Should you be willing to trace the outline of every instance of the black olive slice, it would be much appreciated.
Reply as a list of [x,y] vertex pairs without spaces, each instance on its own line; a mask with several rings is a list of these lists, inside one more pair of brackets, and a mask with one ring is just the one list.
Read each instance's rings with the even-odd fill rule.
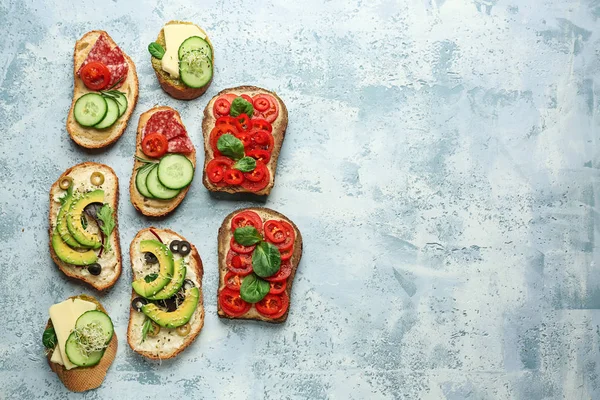
[[148,264],[154,264],[158,263],[158,259],[157,258],[154,254],[150,252],[146,252],[144,255],[145,259],[145,262]]
[[195,287],[195,283],[191,280],[189,279],[185,279],[182,286],[184,290],[188,290],[194,287]]
[[131,304],[131,307],[137,311],[140,312],[143,305],[147,304],[148,302],[147,300],[141,297],[137,297],[135,298],[134,298]]
[[91,274],[96,276],[101,274],[102,268],[99,263],[95,263],[88,265],[88,267],[87,268],[90,273]]
[[181,256],[185,256],[189,254],[191,250],[191,247],[189,242],[185,241],[181,241],[179,244],[179,253]]
[[169,247],[172,253],[178,253],[180,248],[180,243],[182,243],[178,240],[174,240],[170,243]]

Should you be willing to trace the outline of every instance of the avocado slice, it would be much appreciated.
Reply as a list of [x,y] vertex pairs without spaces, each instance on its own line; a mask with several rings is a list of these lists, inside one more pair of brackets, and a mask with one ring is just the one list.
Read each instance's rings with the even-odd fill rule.
[[139,278],[132,283],[133,290],[144,298],[148,298],[154,296],[166,286],[171,280],[174,270],[174,260],[173,255],[168,247],[162,243],[156,240],[145,240],[140,242],[140,252],[144,253],[149,252],[155,255],[159,263],[159,270],[158,277],[154,280],[147,283],[143,277]]
[[75,248],[81,247],[81,244],[74,239],[71,235],[68,229],[67,224],[67,214],[72,204],[73,199],[72,190],[70,187],[63,204],[60,209],[57,219],[57,225],[56,227],[59,234],[63,241],[69,246]]
[[73,200],[70,210],[67,213],[67,227],[71,235],[77,242],[86,247],[97,249],[101,247],[101,242],[99,236],[96,234],[92,234],[86,231],[81,224],[81,217],[86,206],[93,203],[104,203],[104,190],[96,190],[87,193],[77,200]]
[[167,285],[163,287],[160,291],[153,296],[146,297],[149,299],[152,300],[164,300],[169,298],[176,294],[182,286],[185,279],[186,273],[186,267],[184,259],[180,258],[181,259],[176,260],[174,266],[175,272],[172,278]]
[[59,259],[69,264],[83,266],[92,264],[96,262],[98,258],[96,253],[92,250],[88,250],[84,252],[77,251],[68,246],[62,239],[57,229],[55,229],[52,236],[52,245],[55,252]]
[[142,312],[149,318],[159,325],[166,328],[176,328],[185,324],[188,323],[196,308],[199,301],[199,290],[196,286],[185,291],[185,299],[182,304],[178,307],[176,311],[169,312],[161,310],[155,303],[149,303],[142,306]]

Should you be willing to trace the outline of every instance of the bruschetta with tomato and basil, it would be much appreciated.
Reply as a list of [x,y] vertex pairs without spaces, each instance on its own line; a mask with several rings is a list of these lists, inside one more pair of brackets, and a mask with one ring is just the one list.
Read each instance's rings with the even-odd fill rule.
[[284,215],[267,208],[247,208],[234,211],[225,218],[218,232],[219,281],[217,298],[218,314],[222,318],[241,319],[251,319],[275,323],[281,323],[286,320],[289,312],[292,285],[302,254],[302,238],[298,227]]
[[245,192],[260,195],[268,195],[274,185],[278,159],[288,123],[288,114],[285,104],[275,93],[253,86],[242,86],[222,91],[210,101],[205,109],[202,127],[204,138],[205,159],[203,181],[206,188],[211,191],[232,193]]
[[172,211],[182,202],[188,191],[194,176],[196,161],[196,152],[178,112],[170,107],[162,106],[153,108],[142,114],[139,120],[136,139],[136,150],[132,177],[130,183],[130,198],[134,207],[144,215],[156,217],[164,216]]
[[138,96],[138,80],[135,65],[131,59],[114,41],[105,31],[92,31],[87,33],[75,43],[74,58],[74,94],[66,125],[67,130],[72,140],[82,147],[91,148],[99,148],[107,146],[115,142],[124,132],[137,102]]

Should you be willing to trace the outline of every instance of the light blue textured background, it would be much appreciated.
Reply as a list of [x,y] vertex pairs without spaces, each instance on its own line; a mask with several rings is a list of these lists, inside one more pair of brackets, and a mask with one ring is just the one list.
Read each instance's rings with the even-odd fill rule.
[[[600,45],[599,0],[492,0],[260,1],[66,2],[0,1],[0,398],[99,398],[344,399],[600,399],[600,287],[597,240],[600,157],[598,151]],[[196,147],[202,147],[201,113],[208,100],[222,88],[251,83],[277,91],[289,107],[290,121],[278,168],[277,185],[265,203],[296,221],[304,236],[305,252],[296,280],[288,322],[281,326],[219,320],[216,315],[216,235],[223,217],[233,209],[258,203],[211,197],[197,178],[186,199],[174,214],[157,222],[140,216],[129,203],[128,189],[138,115],[156,104],[178,108]],[[120,341],[118,355],[101,388],[83,395],[68,394],[46,364],[40,339],[49,306],[79,292],[96,294],[86,286],[68,280],[54,267],[47,250],[48,187],[67,167],[88,160],[110,164],[120,177],[120,239],[125,250],[138,230],[151,224],[175,229],[197,244],[205,264],[206,324],[197,341],[176,359],[159,363],[146,360],[131,351],[125,340],[131,277],[128,253],[123,254],[124,273],[114,288],[101,298],[113,318]],[[75,40],[91,29],[106,29],[138,65],[140,99],[126,132],[113,148],[87,153],[70,141],[64,127],[72,93],[72,53]],[[192,102],[177,101],[162,93],[151,68],[146,46],[169,19],[191,20],[206,28],[215,46],[216,76],[207,94]]]

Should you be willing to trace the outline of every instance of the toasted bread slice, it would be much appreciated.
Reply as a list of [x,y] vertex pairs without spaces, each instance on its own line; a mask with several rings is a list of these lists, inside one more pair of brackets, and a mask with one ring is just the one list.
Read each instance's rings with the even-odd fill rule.
[[[218,256],[219,282],[217,294],[217,302],[218,316],[222,318],[237,319],[247,319],[263,321],[274,323],[282,323],[286,321],[292,303],[291,298],[291,292],[295,275],[302,255],[302,251],[303,243],[301,234],[297,226],[288,218],[280,213],[268,208],[257,207],[236,210],[228,215],[224,220],[218,232]],[[292,271],[286,282],[287,285],[285,291],[290,299],[290,303],[285,313],[280,317],[275,319],[267,317],[259,313],[254,306],[245,314],[237,317],[233,317],[224,312],[219,301],[218,296],[220,292],[225,286],[225,276],[229,270],[226,263],[226,259],[233,233],[231,230],[231,222],[233,217],[243,211],[252,211],[258,214],[261,218],[263,223],[270,219],[283,220],[289,223],[293,228],[295,232],[295,238],[292,256],[290,260],[292,267]]]
[[[52,371],[56,373],[67,389],[74,392],[82,392],[97,388],[101,385],[105,378],[107,371],[113,362],[117,353],[118,341],[117,336],[115,332],[101,360],[97,365],[90,367],[79,367],[68,370],[62,365],[51,362],[53,348],[47,354],[47,361]],[[95,303],[98,310],[107,313],[103,306],[96,298],[85,295],[69,297],[73,299],[77,298]],[[45,329],[52,327],[52,322],[49,318]]]
[[[167,200],[152,199],[144,197],[137,189],[135,180],[138,169],[145,164],[134,157],[134,166],[129,188],[130,194],[130,200],[134,207],[144,215],[154,217],[161,217],[166,215],[172,211],[182,202],[190,188],[191,184],[186,187],[173,199]],[[179,113],[170,107],[160,106],[151,109],[140,115],[137,131],[135,156],[153,161],[159,161],[156,159],[151,159],[142,152],[141,146],[145,125],[153,114],[159,111],[171,110],[175,112],[175,115],[179,123],[184,126]],[[196,169],[196,151],[194,147],[194,151],[185,155],[192,163]]]
[[77,72],[96,42],[100,35],[104,34],[107,38],[113,48],[117,46],[113,39],[104,31],[90,31],[84,35],[81,39],[76,42],[74,53],[74,90],[72,102],[67,119],[66,128],[71,138],[79,145],[86,148],[101,148],[110,145],[120,138],[124,132],[138,100],[138,80],[135,65],[130,57],[123,52],[124,57],[128,64],[129,69],[127,77],[121,86],[117,90],[125,93],[127,98],[128,104],[127,109],[123,115],[109,128],[101,130],[90,127],[83,127],[75,120],[73,112],[76,101],[84,94],[91,92],[84,84],[82,80],[77,74]]
[[[210,191],[217,192],[238,193],[242,192],[247,193],[252,193],[258,195],[268,195],[271,191],[274,185],[278,159],[288,124],[288,112],[283,100],[273,92],[254,86],[240,86],[235,88],[225,89],[214,96],[205,108],[202,126],[204,141],[205,161],[203,173],[203,185]],[[225,186],[223,187],[215,185],[208,179],[206,172],[207,163],[215,157],[209,140],[211,131],[215,125],[216,119],[213,113],[213,109],[214,103],[219,96],[226,94],[233,94],[240,95],[245,94],[252,96],[262,93],[268,94],[274,97],[279,105],[279,116],[271,123],[274,142],[274,146],[270,160],[267,164],[270,174],[270,180],[267,186],[260,191],[254,192],[249,191],[240,186]]]
[[[204,86],[200,88],[191,88],[185,85],[180,79],[171,77],[169,73],[165,72],[162,68],[161,60],[154,57],[151,57],[152,66],[161,87],[167,94],[176,99],[183,100],[191,100],[196,98],[205,93],[212,83],[212,79]],[[214,48],[207,34],[203,29],[196,25],[206,37],[205,39],[211,48],[212,56],[212,62],[213,76],[214,74]],[[156,42],[166,49],[164,27],[159,33]],[[165,25],[176,24],[186,24],[195,25],[194,23],[173,20],[166,23]]]
[[[187,260],[186,279],[191,279],[200,290],[200,295],[197,307],[189,322],[191,331],[184,337],[178,335],[175,329],[161,328],[159,334],[153,337],[148,336],[142,343],[142,327],[145,320],[144,314],[135,310],[130,306],[130,316],[127,334],[127,340],[132,350],[150,359],[166,359],[175,357],[192,343],[198,336],[203,326],[205,314],[204,310],[202,289],[203,267],[200,256],[195,246],[190,243],[191,252],[186,256]],[[182,241],[187,239],[171,230],[151,227],[139,231],[130,245],[130,258],[132,265],[132,279],[135,280],[148,274],[158,272],[158,266],[150,266],[145,263],[144,256],[139,250],[140,242],[144,240],[157,240],[156,234],[167,247],[171,241],[176,240]],[[131,301],[140,295],[132,290]]]
[[[50,206],[49,217],[49,246],[52,259],[62,272],[69,277],[81,280],[98,290],[106,290],[115,284],[121,273],[121,254],[118,227],[118,179],[112,168],[100,163],[86,162],[74,166],[66,170],[51,187],[49,197]],[[103,189],[105,203],[109,204],[113,211],[115,226],[109,238],[111,249],[108,253],[104,252],[97,262],[103,267],[99,276],[92,275],[85,267],[68,264],[61,260],[57,255],[52,244],[52,237],[57,225],[57,219],[61,206],[60,198],[65,195],[67,191],[60,188],[59,184],[64,177],[70,177],[73,181],[74,190],[87,191],[98,189]],[[104,175],[104,183],[99,186],[92,185],[90,181],[91,174],[98,171]],[[98,255],[100,249],[95,251]]]

